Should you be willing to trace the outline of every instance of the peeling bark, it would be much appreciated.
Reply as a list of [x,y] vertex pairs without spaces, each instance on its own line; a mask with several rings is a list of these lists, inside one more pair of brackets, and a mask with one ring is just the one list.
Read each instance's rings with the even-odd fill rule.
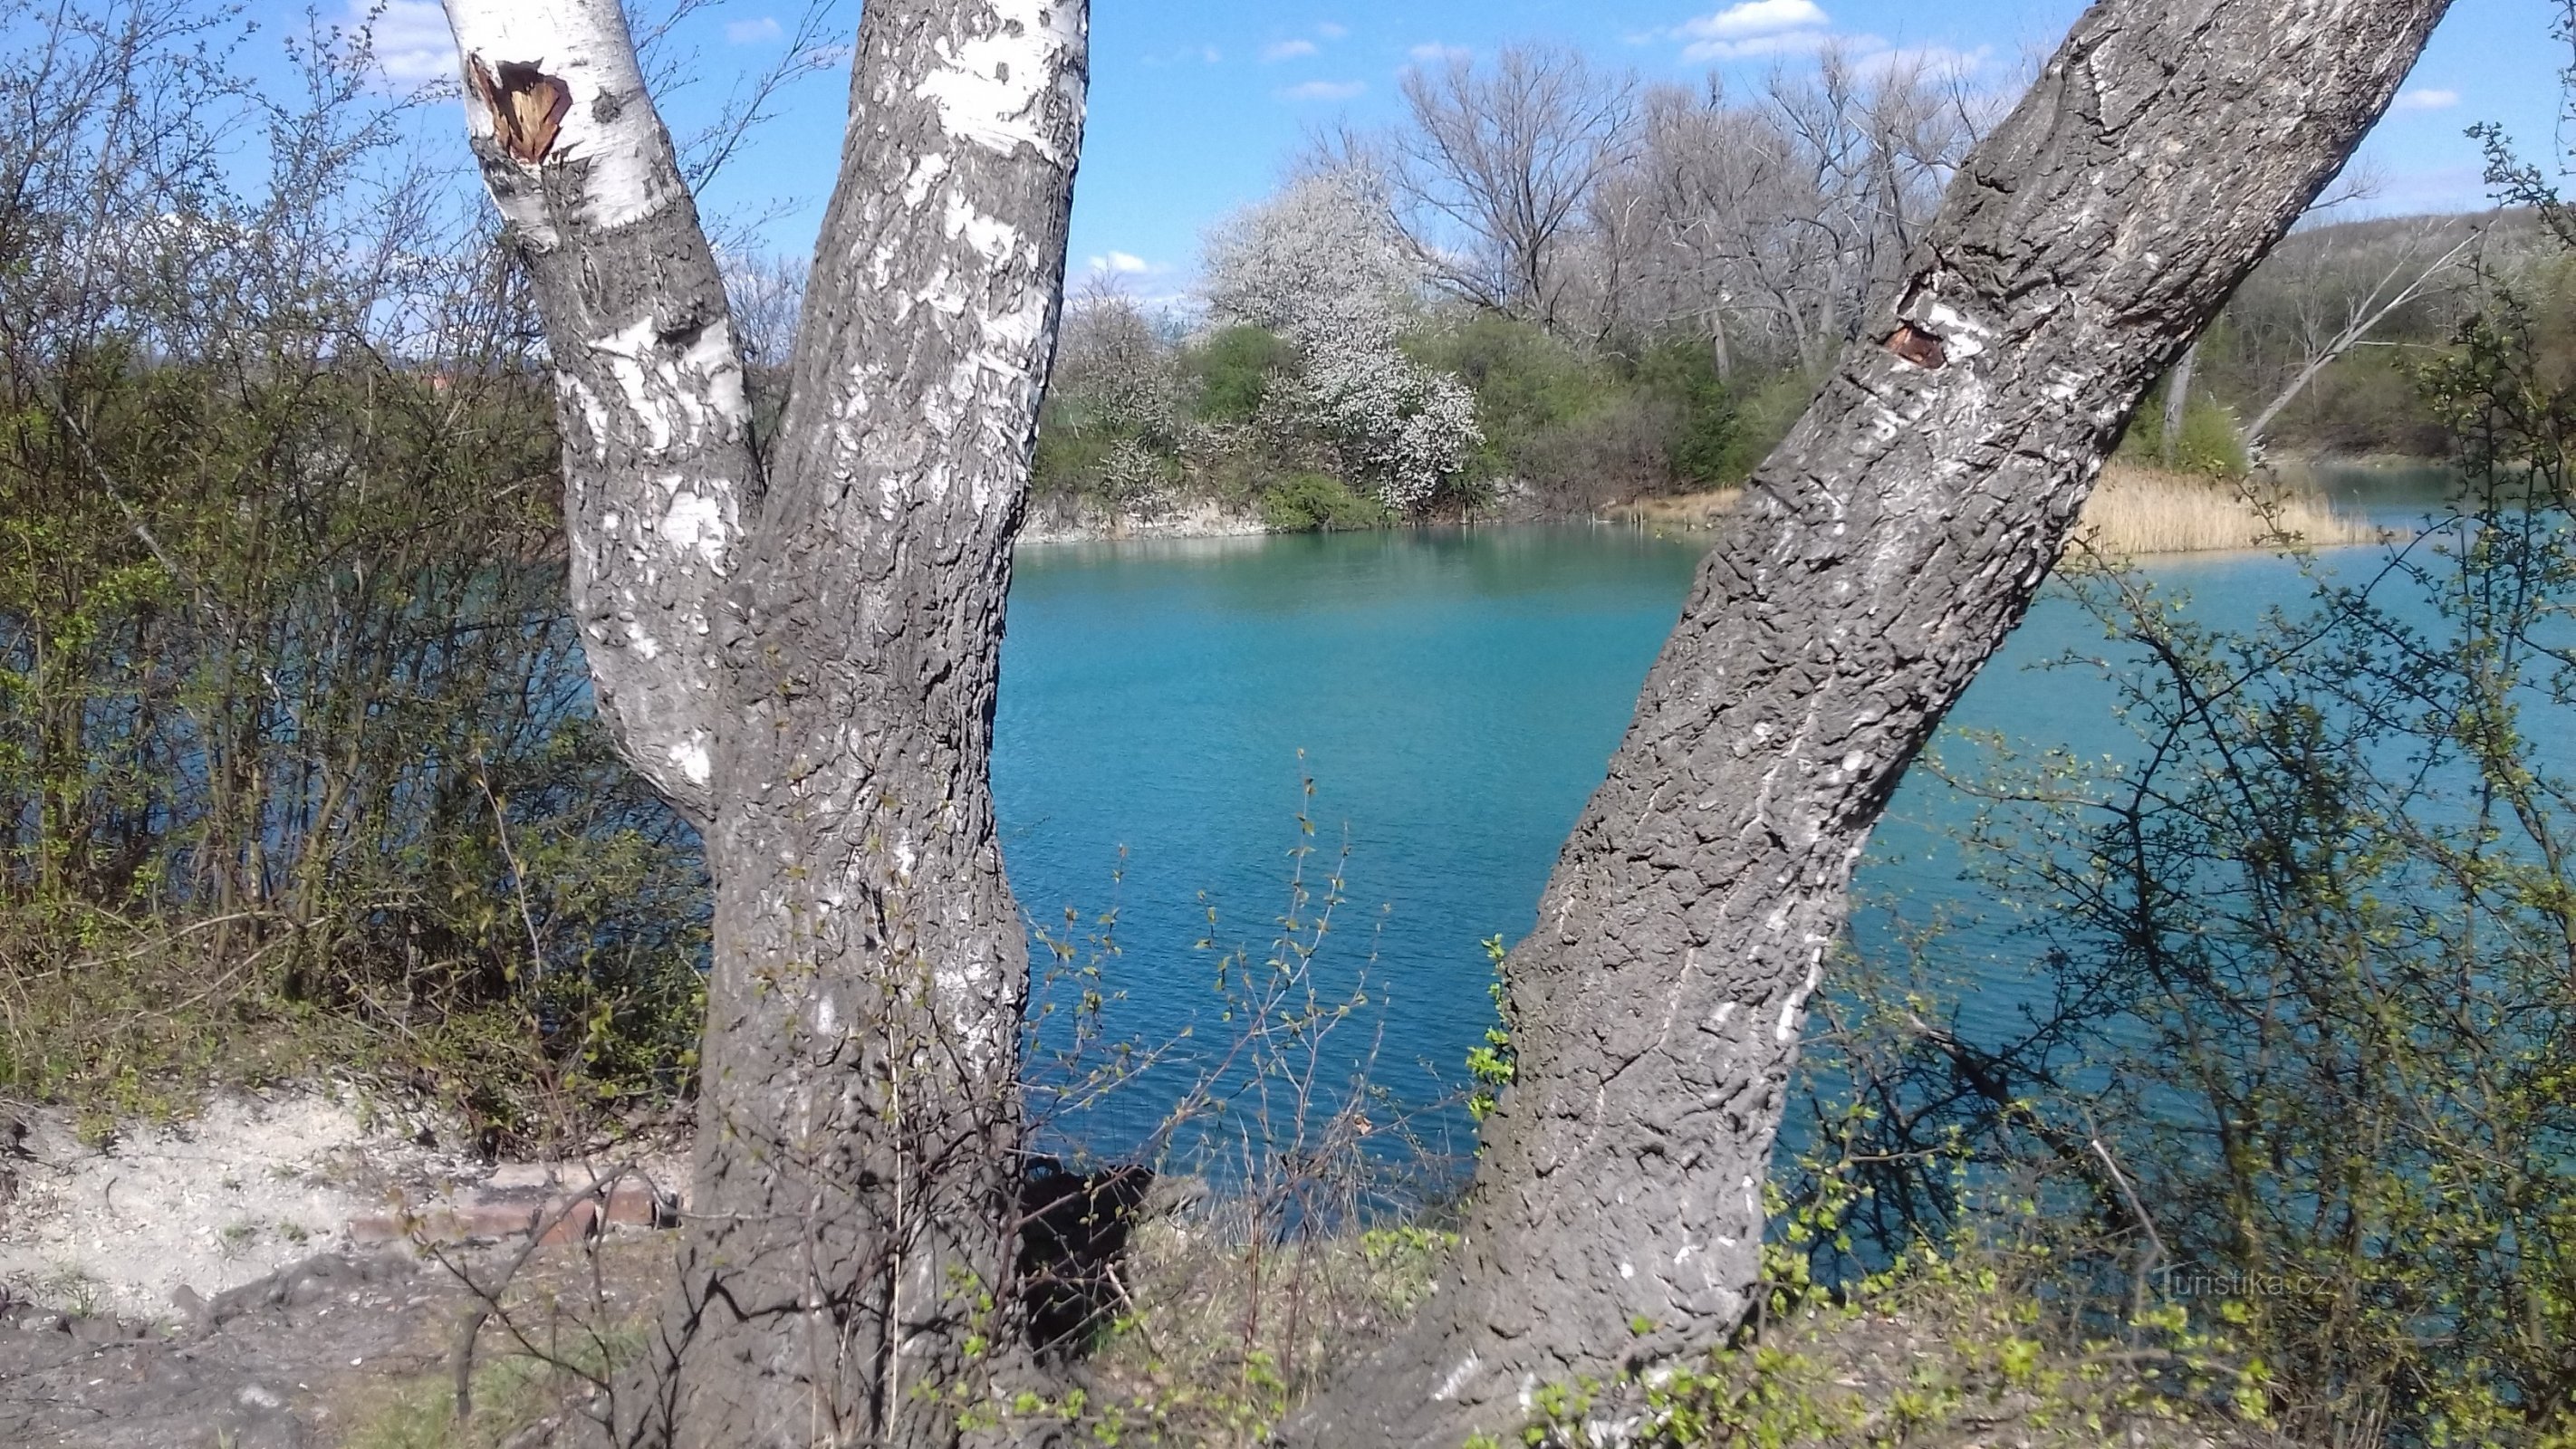
[[952,1443],[983,1392],[969,1344],[1007,1345],[1020,1152],[1016,1049],[1028,978],[1023,926],[1002,874],[987,779],[1003,608],[1061,296],[1066,230],[1086,81],[1086,0],[871,0],[860,23],[844,152],[790,364],[790,402],[766,478],[756,474],[722,280],[641,79],[616,0],[446,0],[468,81],[470,129],[486,180],[536,281],[561,388],[573,591],[604,714],[636,767],[702,825],[718,890],[693,1198],[676,1288],[644,1366],[614,1408],[624,1441],[685,1447]]
[[1610,771],[1563,850],[1530,935],[1505,967],[1519,1053],[1517,1082],[1488,1123],[1459,1256],[1427,1310],[1402,1336],[1298,1416],[1287,1439],[1322,1449],[1454,1445],[1518,1422],[1534,1386],[1663,1362],[1718,1340],[1742,1318],[1758,1271],[1763,1182],[1804,1015],[1844,916],[1847,879],[1901,774],[2045,579],[2117,432],[2148,389],[2321,189],[2395,93],[2446,0],[2103,0],[2084,16],[2011,118],[1977,148],[1909,259],[1906,285],[1845,352],[1823,395],[1764,466],[1706,562]]

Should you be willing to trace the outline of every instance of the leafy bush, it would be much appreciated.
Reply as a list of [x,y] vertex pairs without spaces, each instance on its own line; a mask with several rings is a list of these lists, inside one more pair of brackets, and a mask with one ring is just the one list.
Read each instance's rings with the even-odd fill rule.
[[2116,457],[2151,468],[2218,479],[2242,479],[2252,467],[2233,411],[2196,387],[2187,407],[2171,461],[2163,458],[2161,395],[2152,397],[2138,409],[2115,452]]
[[1259,414],[1275,377],[1295,364],[1293,345],[1272,331],[1247,324],[1222,328],[1182,353],[1182,374],[1194,384],[1193,400],[1195,415],[1206,422],[1247,424]]
[[1718,375],[1710,349],[1694,341],[1668,341],[1647,350],[1638,367],[1638,382],[1665,404],[1670,413],[1664,458],[1673,481],[1708,489],[1742,482],[1745,473],[1736,471],[1744,428],[1732,395]]
[[1287,475],[1261,492],[1260,504],[1265,524],[1275,531],[1292,532],[1373,528],[1385,525],[1390,519],[1389,511],[1375,500],[1359,494],[1338,478],[1319,473],[1310,472]]
[[[53,98],[49,127],[0,135],[0,170],[16,199],[0,222],[0,671],[0,1090],[127,1112],[181,1099],[194,1080],[332,1068],[413,1082],[467,1108],[495,1138],[580,1134],[606,1106],[683,1091],[692,1069],[706,909],[697,837],[625,769],[591,720],[579,639],[566,605],[553,413],[521,283],[503,263],[480,209],[441,212],[438,186],[401,165],[401,102],[382,99],[364,53],[328,44],[295,51],[307,71],[295,103],[272,103],[219,70],[227,13],[145,8],[112,25],[78,5],[50,21],[53,74],[93,77]],[[40,77],[0,63],[0,100]]]
[[1425,329],[1406,339],[1409,350],[1426,365],[1459,376],[1473,392],[1484,441],[1469,467],[1472,474],[1484,477],[1526,476],[1533,452],[1541,442],[1601,404],[1612,393],[1616,381],[1606,365],[1582,355],[1538,325],[1489,314],[1476,314],[1446,326]]
[[1990,1173],[2037,1184],[2056,1212],[2119,1229],[2129,1242],[2067,1267],[2162,1287],[2199,1328],[2229,1333],[2265,1366],[2262,1410],[2302,1443],[2563,1445],[2576,1430],[2576,1219],[2576,985],[2567,968],[2576,926],[2576,789],[2555,749],[2576,694],[2563,645],[2576,602],[2576,525],[2568,511],[2576,393],[2547,381],[2535,314],[2508,288],[2418,378],[2454,441],[2465,488],[2453,514],[2380,565],[2316,574],[2307,606],[2217,625],[2192,619],[2146,581],[2120,571],[2078,574],[2075,594],[2127,655],[2112,675],[2141,746],[2126,767],[1999,755],[1974,786],[1990,804],[1971,839],[1997,895],[2021,904],[2055,994],[2009,1028],[1974,1030],[1919,980],[1897,977],[1858,990],[1851,1030],[1820,1054],[1873,1105],[1853,1157],[1875,1164],[1883,1232],[1905,1235],[1956,1211],[1956,1191],[1921,1168],[1936,1150],[1964,1144]]

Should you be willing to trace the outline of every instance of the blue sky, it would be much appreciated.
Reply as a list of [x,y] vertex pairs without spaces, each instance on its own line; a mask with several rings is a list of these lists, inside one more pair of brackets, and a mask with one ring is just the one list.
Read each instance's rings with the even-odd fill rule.
[[[1404,69],[1459,49],[1482,55],[1518,38],[1564,41],[1650,81],[1693,81],[1716,69],[1741,86],[1758,82],[1771,65],[1804,65],[1828,35],[1861,52],[1906,49],[1954,57],[1980,84],[2007,88],[2061,38],[2082,0],[1742,0],[1298,0],[1258,5],[1186,0],[1094,0],[1092,115],[1077,193],[1072,265],[1124,272],[1140,296],[1172,296],[1186,287],[1202,230],[1225,213],[1266,193],[1308,133],[1344,120],[1367,126],[1394,118]],[[2552,146],[2564,48],[2550,37],[2554,0],[2457,0],[2397,106],[2364,149],[2386,182],[2373,210],[2449,209],[2482,205],[2476,148],[2460,134],[2472,121],[2499,120],[2537,157]],[[710,211],[788,209],[770,228],[770,243],[789,252],[808,248],[836,163],[847,76],[837,73],[803,81],[772,125],[704,198]],[[729,0],[696,22],[689,37],[707,82],[667,101],[676,128],[721,92],[725,79],[778,53],[802,0]],[[380,28],[386,64],[397,76],[420,76],[455,63],[433,0],[394,0]]]

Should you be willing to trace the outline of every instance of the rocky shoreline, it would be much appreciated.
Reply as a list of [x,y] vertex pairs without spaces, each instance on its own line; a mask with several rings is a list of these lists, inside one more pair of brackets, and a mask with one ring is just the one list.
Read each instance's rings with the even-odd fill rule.
[[1213,500],[1203,500],[1147,515],[1106,512],[1081,505],[1051,500],[1034,504],[1019,536],[1019,543],[1045,545],[1159,539],[1249,537],[1269,535],[1273,530],[1258,516],[1232,510]]

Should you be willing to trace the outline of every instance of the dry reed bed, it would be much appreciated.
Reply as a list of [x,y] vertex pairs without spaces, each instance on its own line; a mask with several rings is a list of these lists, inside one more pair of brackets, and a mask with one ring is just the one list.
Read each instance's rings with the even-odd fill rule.
[[[2069,548],[2123,556],[2274,548],[2286,536],[2311,549],[2387,542],[2390,532],[2363,519],[2340,513],[2313,489],[2259,480],[2218,480],[2118,461],[2108,464],[2084,510]],[[1712,529],[1738,503],[1742,490],[1722,489],[1703,493],[1638,499],[1610,510],[1610,517],[1656,531]]]
[[2271,548],[2286,537],[2312,549],[2377,543],[2387,540],[2388,532],[2366,520],[2338,512],[2314,489],[2260,480],[2215,480],[2116,461],[2109,464],[2085,506],[2071,545],[2113,555],[2204,552]]

